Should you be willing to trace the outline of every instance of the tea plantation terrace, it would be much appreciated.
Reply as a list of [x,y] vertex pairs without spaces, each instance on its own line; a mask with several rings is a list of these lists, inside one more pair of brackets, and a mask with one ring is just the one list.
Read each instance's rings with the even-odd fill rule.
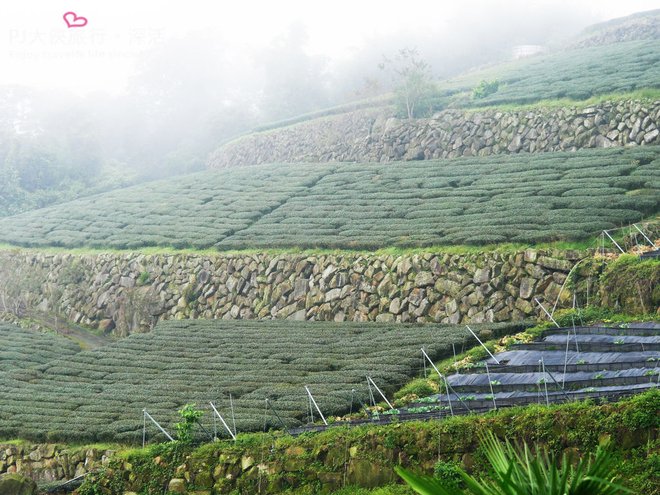
[[[491,408],[530,403],[562,402],[585,397],[619,397],[658,387],[660,375],[660,324],[644,324],[640,329],[642,334],[647,334],[650,330],[654,335],[636,335],[639,329],[635,325],[625,328],[610,328],[596,327],[596,334],[590,334],[588,327],[583,329],[579,335],[570,328],[559,329],[555,333],[544,336],[540,342],[528,344],[514,344],[510,350],[500,353],[481,363],[476,372],[453,375],[447,378],[455,401],[491,400]],[[621,357],[633,352],[633,358],[624,369],[609,370],[609,364],[621,364]],[[640,343],[641,339],[647,342],[647,350],[620,347],[626,342]],[[611,347],[596,352],[588,350],[590,342],[603,345],[606,341]],[[436,399],[446,402],[446,396],[437,395]],[[541,350],[529,351],[529,347],[537,347]],[[549,350],[561,346],[561,351]],[[594,372],[593,365],[599,370]]]
[[[470,71],[437,83],[437,94],[428,101],[431,113],[447,107],[463,108],[499,105],[517,105],[564,98],[575,101],[582,101],[594,96],[615,94],[650,88],[660,88],[660,39],[625,41],[598,46],[563,49],[541,55],[498,64],[494,66]],[[258,132],[280,128],[303,122],[360,108],[375,108],[392,104],[392,97],[380,97],[360,102],[334,107],[259,126],[253,130]],[[492,93],[486,92],[476,99],[473,94],[482,81],[497,82],[496,90]]]
[[[25,368],[0,372],[0,386],[3,396],[0,406],[0,438],[75,442],[108,441],[139,444],[142,438],[144,408],[166,428],[172,430],[178,416],[177,410],[187,403],[195,403],[207,409],[203,425],[212,432],[213,421],[208,404],[211,400],[227,415],[232,395],[238,431],[258,431],[264,428],[264,406],[266,397],[288,427],[302,425],[309,403],[304,386],[309,386],[319,406],[328,415],[350,411],[352,400],[366,402],[369,395],[365,380],[367,375],[387,393],[392,393],[421,371],[420,348],[424,347],[433,359],[451,355],[451,343],[460,344],[466,339],[466,329],[460,326],[305,322],[275,320],[263,321],[182,320],[161,322],[150,334],[136,334],[93,351],[86,351]],[[523,325],[476,325],[499,333],[520,331]],[[282,427],[277,416],[270,414],[267,426]],[[34,342],[41,342],[43,334],[33,333]],[[150,439],[159,432],[149,430]]]
[[657,214],[659,209],[660,146],[465,158],[395,163],[272,164],[200,173],[128,188],[0,220],[0,242],[21,246],[42,247],[48,246],[134,249],[152,246],[183,248],[213,248],[223,250],[303,247],[316,248],[376,249],[391,246],[417,246],[511,242],[531,243],[545,241],[579,239]]
[[44,333],[22,328],[12,324],[0,322],[0,372],[30,368],[56,359],[72,356],[81,350],[80,346],[68,338],[50,333]]
[[[439,90],[445,98],[454,97],[454,105],[477,106],[532,103],[537,101],[564,98],[575,100],[584,100],[592,96],[629,91],[642,88],[660,88],[660,39],[613,43],[606,45],[564,50],[501,64],[481,70],[472,71],[440,84]],[[477,99],[472,98],[472,92],[483,80],[500,82],[496,91]]]
[[[595,343],[607,338],[612,345],[622,340],[650,339],[657,344],[660,340],[660,323],[646,323],[625,328],[603,327],[560,328],[547,333],[538,344],[554,343],[554,336],[563,336],[562,351],[528,351],[529,344],[514,344],[511,349],[480,363],[473,370],[448,376],[449,391],[422,398],[405,407],[388,409],[365,420],[352,421],[351,424],[388,423],[394,418],[398,421],[441,418],[449,416],[488,412],[495,409],[532,404],[553,404],[588,399],[611,401],[660,387],[660,350],[626,351],[581,352],[575,350],[576,338],[584,345],[593,337]],[[315,425],[296,428],[295,432],[324,430],[324,426]],[[632,359],[621,359],[629,354]],[[444,376],[439,383],[444,385]]]

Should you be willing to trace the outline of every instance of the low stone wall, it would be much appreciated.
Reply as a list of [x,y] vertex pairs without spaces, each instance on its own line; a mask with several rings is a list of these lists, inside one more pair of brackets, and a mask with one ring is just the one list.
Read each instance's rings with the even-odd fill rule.
[[[658,434],[658,427],[649,427],[636,418],[651,418],[655,411],[652,397],[642,401],[586,407],[562,406],[550,409],[521,411],[502,411],[476,420],[472,417],[464,417],[449,421],[435,421],[404,423],[393,425],[331,430],[315,435],[305,435],[297,438],[277,436],[235,444],[228,442],[205,445],[192,452],[168,453],[165,446],[148,456],[137,454],[111,463],[111,468],[100,477],[89,479],[89,486],[109,495],[124,495],[144,493],[153,485],[167,487],[168,493],[204,495],[219,494],[258,494],[295,493],[301,495],[330,493],[348,486],[376,487],[401,481],[394,471],[396,465],[431,475],[438,460],[446,467],[459,466],[478,478],[488,476],[488,469],[479,446],[481,435],[488,431],[515,442],[535,443],[551,449],[554,454],[566,453],[573,458],[596,450],[599,441],[610,440],[622,473],[637,473],[631,467],[649,465],[653,448],[638,448],[647,445],[652,445]],[[652,483],[653,475],[637,477],[637,484]],[[628,484],[632,479],[624,476],[619,481]],[[643,489],[637,493],[652,493]],[[649,472],[642,467],[641,473]]]
[[56,481],[72,479],[95,469],[108,464],[110,458],[115,452],[111,450],[106,450],[78,448],[69,448],[65,446],[54,444],[0,444],[0,475],[6,473],[17,473],[30,478],[39,483],[48,483]]
[[580,106],[561,108],[537,108],[514,111],[488,110],[448,110],[440,112],[429,119],[400,120],[381,110],[362,110],[318,119],[284,128],[246,136],[223,146],[213,153],[208,164],[211,169],[274,162],[316,162],[339,161],[379,162],[477,156],[505,153],[542,152],[631,145],[660,144],[660,101],[629,101],[603,102],[590,107]]
[[136,331],[147,331],[160,319],[204,318],[243,319],[289,318],[302,320],[432,322],[457,323],[519,320],[538,314],[534,296],[554,304],[568,273],[581,255],[575,251],[530,250],[504,253],[490,252],[467,254],[428,253],[396,256],[352,253],[317,255],[291,254],[282,255],[260,254],[177,255],[105,254],[92,255],[48,254],[20,250],[0,252],[0,299],[10,293],[22,299],[28,311],[39,311],[59,314],[74,322],[123,336]]

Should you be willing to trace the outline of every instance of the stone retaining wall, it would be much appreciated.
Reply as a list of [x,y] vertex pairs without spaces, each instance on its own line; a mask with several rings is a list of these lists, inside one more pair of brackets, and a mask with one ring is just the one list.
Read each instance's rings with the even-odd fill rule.
[[93,448],[69,448],[65,446],[54,444],[0,444],[0,475],[6,473],[17,473],[30,478],[39,483],[49,483],[55,481],[72,479],[99,467],[107,465],[114,451],[110,450],[101,450]]
[[293,254],[280,255],[262,254],[175,255],[113,254],[84,255],[39,253],[21,250],[0,252],[0,295],[11,293],[22,298],[27,309],[60,314],[74,322],[123,336],[136,331],[147,331],[160,319],[204,318],[247,319],[289,318],[301,320],[433,322],[453,323],[510,321],[523,319],[538,313],[533,297],[554,303],[567,276],[580,254],[571,251],[530,250],[504,253],[490,252],[467,254],[428,253],[396,256],[352,253],[317,255]]
[[339,161],[380,162],[473,156],[483,156],[502,153],[543,152],[614,146],[660,144],[660,101],[628,100],[602,103],[588,107],[580,106],[561,108],[536,108],[513,111],[492,110],[448,110],[437,113],[430,119],[401,120],[382,110],[362,110],[313,120],[288,127],[250,135],[227,144],[215,151],[209,160],[209,168],[219,168],[275,162],[316,162]]

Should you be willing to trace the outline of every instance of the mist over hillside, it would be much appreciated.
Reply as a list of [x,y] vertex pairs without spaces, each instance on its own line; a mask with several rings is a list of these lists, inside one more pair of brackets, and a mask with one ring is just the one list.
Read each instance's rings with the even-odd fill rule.
[[[0,80],[0,215],[8,215],[139,182],[202,170],[210,152],[223,143],[263,124],[354,101],[361,101],[391,92],[393,83],[389,73],[378,68],[382,61],[404,48],[415,48],[437,81],[474,67],[510,60],[513,46],[533,44],[552,50],[598,19],[595,13],[580,9],[570,12],[549,6],[534,8],[513,5],[497,8],[485,4],[468,12],[456,11],[450,21],[439,19],[436,26],[421,30],[405,20],[395,28],[373,26],[380,17],[364,17],[364,35],[356,45],[346,47],[342,56],[329,55],[314,47],[318,42],[308,24],[294,17],[266,39],[253,43],[208,28],[164,35],[160,41],[147,46],[135,58],[125,89],[117,92],[67,90],[50,84],[45,77],[38,85],[8,83],[10,76]],[[23,48],[19,37],[11,30],[15,45]],[[23,57],[38,55],[27,51]]]

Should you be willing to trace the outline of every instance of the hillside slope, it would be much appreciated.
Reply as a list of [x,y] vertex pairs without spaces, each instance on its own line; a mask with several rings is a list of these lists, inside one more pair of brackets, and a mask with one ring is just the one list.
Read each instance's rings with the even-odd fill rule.
[[[475,69],[447,80],[439,81],[433,94],[418,104],[424,117],[446,109],[466,109],[497,105],[511,106],[563,99],[579,102],[597,96],[626,93],[638,90],[660,88],[660,40],[657,36],[646,34],[642,40],[614,42],[604,45],[594,42],[595,46],[574,46],[535,56]],[[389,101],[393,106],[397,100],[392,96],[389,100],[385,98],[377,100],[371,108],[360,105],[361,111],[349,111],[351,106],[321,110],[308,115],[260,126],[258,131],[280,132],[292,124],[304,122],[318,124],[319,129],[323,128],[325,116],[344,116],[344,120],[360,119],[361,113],[376,112],[395,117],[394,107],[384,105]],[[497,82],[496,91],[475,99],[473,91],[483,81]],[[655,25],[658,16],[639,17],[635,24],[644,23]],[[223,144],[211,155],[210,164],[215,167],[215,157],[223,148]],[[623,27],[618,36],[625,37],[626,31]],[[595,28],[596,36],[604,30]],[[278,161],[273,158],[264,161]]]
[[[19,373],[0,372],[0,386],[6,399],[0,402],[0,438],[23,438],[74,441],[109,440],[137,444],[142,438],[142,409],[146,409],[172,432],[178,409],[187,403],[195,402],[206,409],[211,399],[224,409],[228,407],[228,394],[232,394],[236,411],[237,428],[242,431],[254,431],[264,428],[264,401],[267,397],[288,426],[304,422],[308,399],[304,386],[309,386],[326,415],[342,413],[350,409],[352,389],[356,389],[354,402],[369,400],[364,377],[368,376],[390,393],[420,371],[420,347],[424,346],[431,357],[450,356],[452,343],[461,343],[466,337],[465,327],[436,325],[418,326],[388,324],[345,324],[263,321],[235,322],[187,320],[163,322],[151,333],[132,336],[98,350],[82,352],[74,356],[52,361]],[[277,416],[269,414],[268,425],[280,427]],[[207,416],[204,425],[212,431],[212,419]],[[45,407],[49,408],[47,417],[38,411]]]
[[642,12],[593,25],[584,30],[570,45],[576,47],[583,47],[601,45],[620,42],[636,40],[651,40],[660,38],[660,9],[650,11]]
[[70,357],[81,351],[80,347],[70,339],[53,334],[45,333],[24,329],[15,325],[0,322],[0,372],[9,371],[19,371],[49,362],[57,358]]
[[[463,93],[464,97],[453,102],[455,106],[476,106],[530,103],[546,99],[567,98],[575,100],[583,100],[596,95],[630,91],[635,89],[660,87],[660,39],[633,41],[581,48],[568,49],[523,59],[469,72],[439,84],[440,93],[447,96]],[[476,100],[470,99],[473,90],[483,80],[497,80],[501,84],[496,92]]]
[[450,109],[435,113],[431,118],[397,119],[385,108],[355,111],[312,120],[269,131],[251,134],[221,146],[210,155],[207,164],[208,168],[224,168],[276,162],[320,162],[337,161],[382,162],[506,154],[531,153],[638,145],[660,144],[660,90],[648,90],[634,94],[620,95],[613,99],[577,103],[561,100],[531,106],[497,107],[474,109]]
[[650,147],[539,154],[384,164],[268,165],[203,173],[122,190],[0,220],[0,241],[23,246],[40,246],[132,248],[160,246],[231,249],[300,247],[365,248],[467,243],[480,244],[508,241],[531,242],[583,238],[598,231],[633,222],[658,212],[658,178],[660,174],[660,147]]

